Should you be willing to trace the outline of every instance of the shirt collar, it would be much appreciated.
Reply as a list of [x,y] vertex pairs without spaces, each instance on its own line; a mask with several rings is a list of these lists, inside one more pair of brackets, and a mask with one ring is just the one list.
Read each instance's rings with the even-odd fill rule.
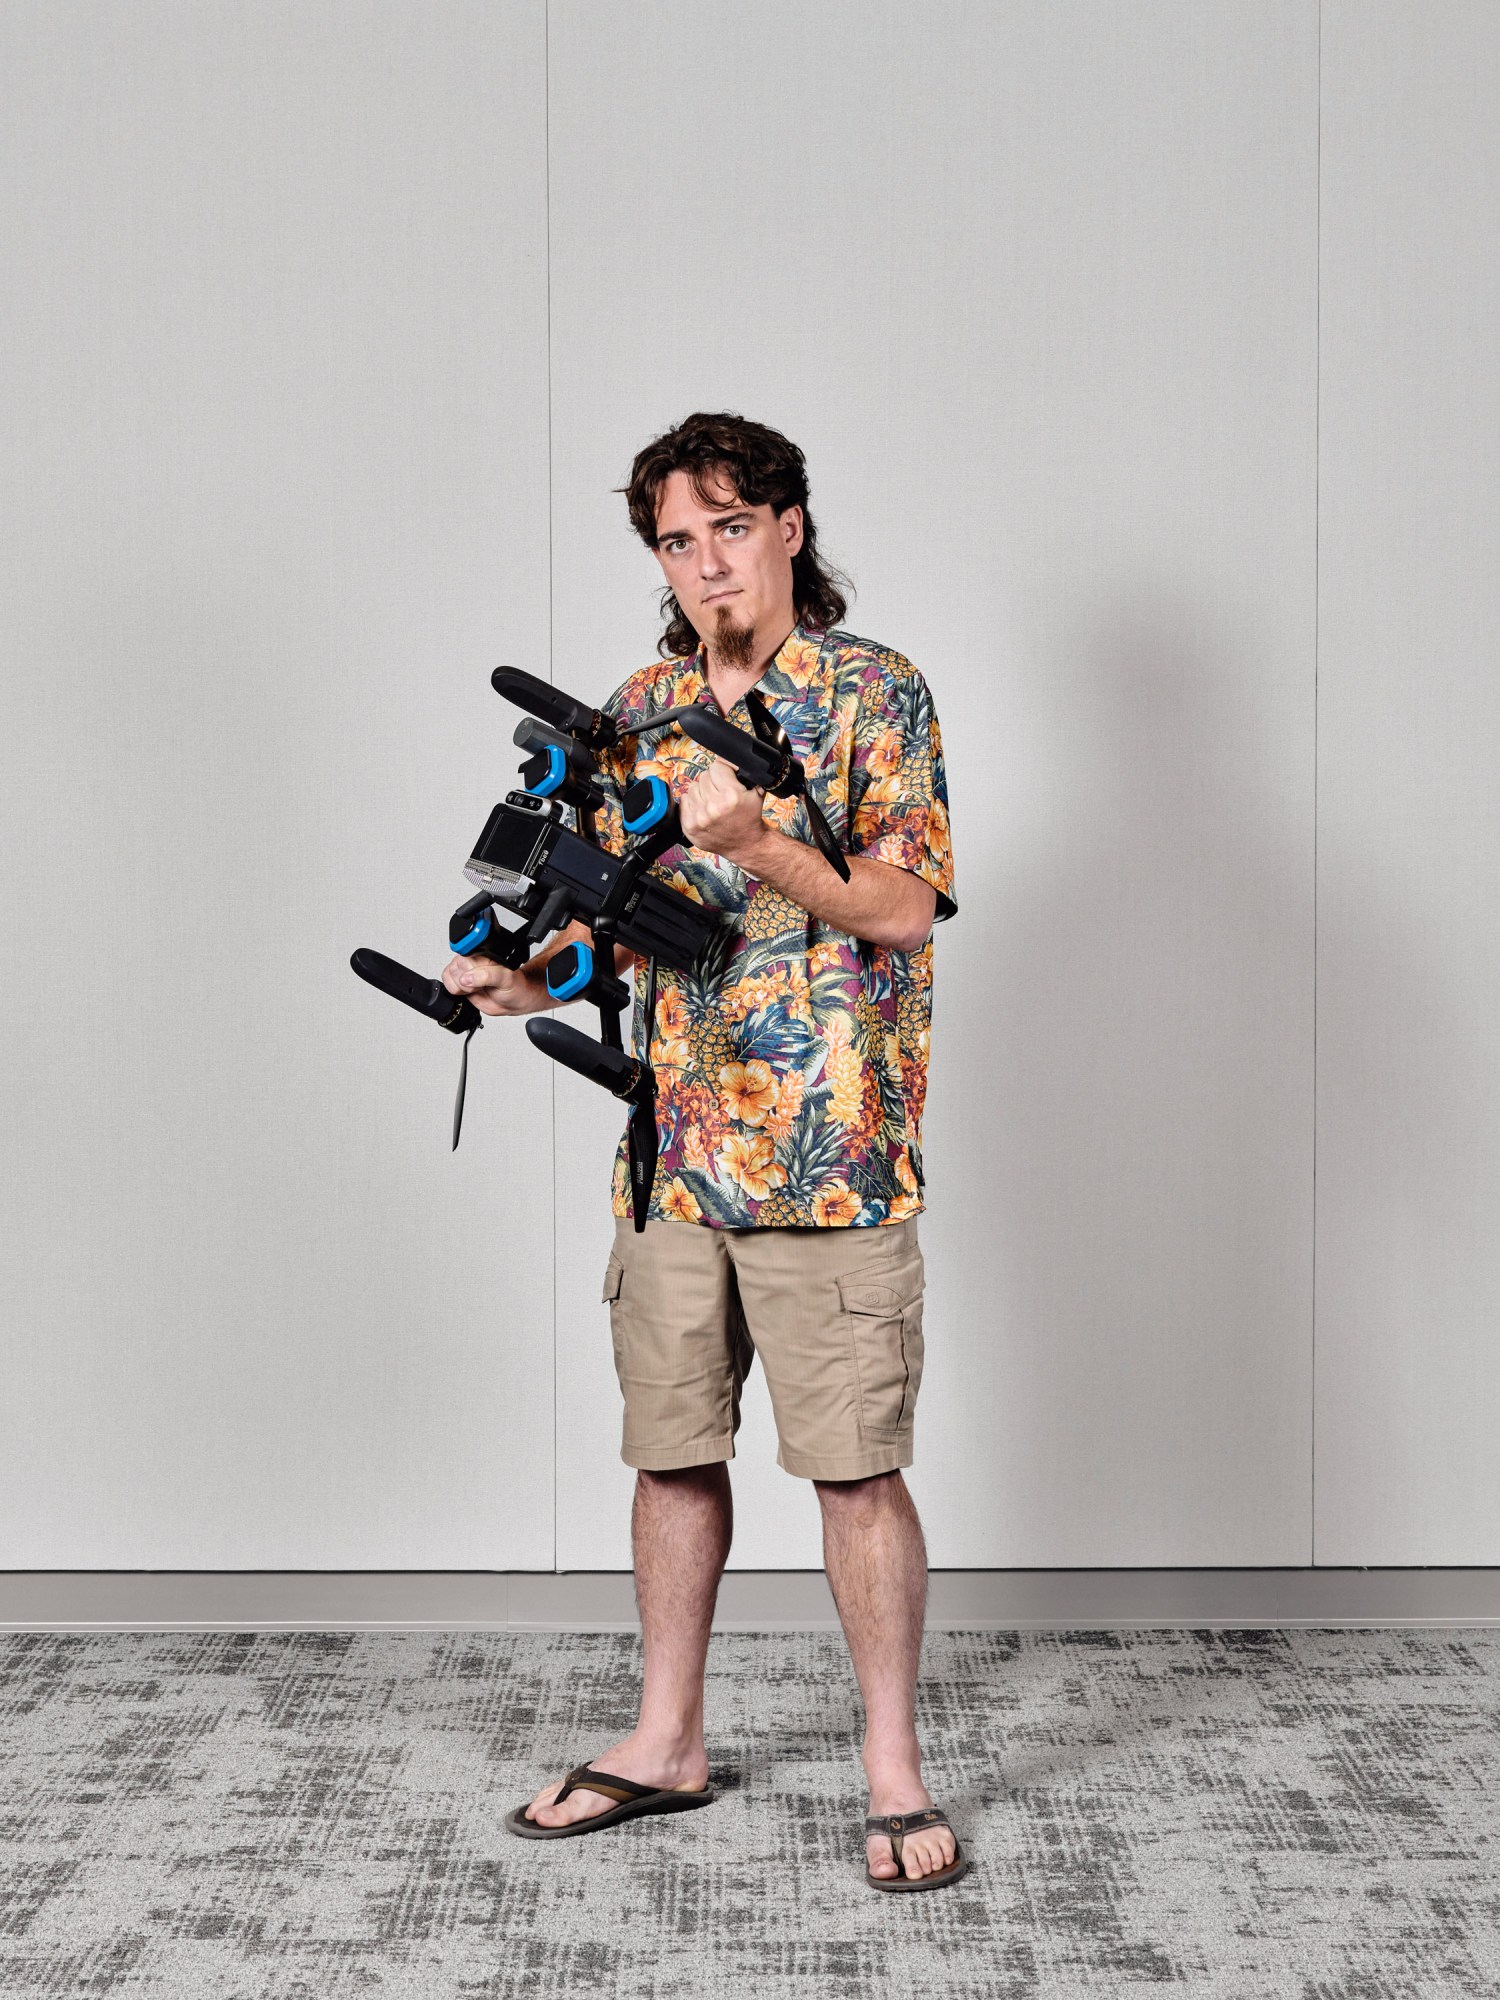
[[[824,658],[824,633],[799,619],[753,689],[769,702],[803,703],[810,699],[823,701],[831,671]],[[688,664],[693,680],[693,694],[689,695],[679,681],[677,699],[688,700],[718,709],[707,678],[707,643],[700,639],[698,648]],[[733,707],[744,707],[744,695],[739,696]]]

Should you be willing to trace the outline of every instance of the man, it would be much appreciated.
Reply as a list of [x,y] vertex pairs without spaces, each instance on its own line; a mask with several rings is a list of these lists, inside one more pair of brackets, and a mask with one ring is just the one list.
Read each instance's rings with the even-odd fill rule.
[[[928,1578],[922,1529],[899,1469],[912,1463],[913,1413],[923,1365],[920,1125],[926,1086],[933,922],[956,911],[941,739],[928,688],[908,660],[838,628],[847,603],[818,551],[801,451],[770,428],[726,413],[693,415],[640,452],[625,491],[632,523],[664,572],[664,658],[628,678],[604,704],[623,726],[619,746],[604,759],[599,837],[615,854],[625,850],[619,798],[634,777],[661,774],[677,802],[686,841],[654,864],[657,875],[724,914],[718,934],[688,973],[660,967],[649,1051],[658,1081],[659,1162],[644,1233],[634,1232],[624,1138],[614,1164],[615,1241],[604,1284],[625,1408],[622,1457],[637,1469],[632,1536],[646,1670],[636,1730],[510,1817],[511,1829],[537,1837],[710,1800],[702,1684],[713,1609],[733,1530],[729,1472],[744,1376],[758,1351],[767,1375],[784,1469],[812,1480],[822,1507],[826,1567],[866,1706],[862,1759],[871,1792],[866,1878],[877,1888],[941,1887],[969,1864],[923,1783],[913,1712]],[[801,802],[767,797],[673,726],[638,737],[629,730],[663,708],[702,701],[747,730],[752,686],[785,729],[851,869],[845,884],[812,843]],[[545,961],[587,929],[575,923],[519,973],[457,956],[442,976],[488,1014],[545,1008]],[[645,967],[636,967],[636,1048],[645,1047]]]

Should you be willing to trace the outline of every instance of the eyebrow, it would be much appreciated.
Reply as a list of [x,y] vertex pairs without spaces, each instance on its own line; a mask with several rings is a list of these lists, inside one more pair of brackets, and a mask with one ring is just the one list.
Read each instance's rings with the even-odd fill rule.
[[[710,517],[709,526],[716,527],[736,520],[753,518],[753,510],[744,507]],[[659,532],[658,543],[678,538],[689,538],[687,529],[680,529]]]

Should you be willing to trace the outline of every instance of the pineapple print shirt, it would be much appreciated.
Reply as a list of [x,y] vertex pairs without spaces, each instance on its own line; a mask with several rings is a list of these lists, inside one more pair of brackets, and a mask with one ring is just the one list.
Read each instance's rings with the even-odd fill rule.
[[[659,1155],[648,1217],[718,1227],[865,1226],[898,1221],[922,1211],[921,1127],[929,1053],[933,940],[911,953],[871,944],[833,927],[733,863],[689,845],[670,848],[652,865],[655,876],[721,913],[720,926],[689,971],[659,964],[650,1056],[656,1075]],[[791,739],[812,793],[841,847],[914,873],[937,890],[936,921],[956,913],[945,773],[938,720],[925,679],[902,655],[851,634],[797,626],[755,687]],[[672,725],[642,738],[627,733],[599,759],[605,803],[596,814],[595,835],[612,854],[625,851],[620,796],[636,778],[659,774],[677,799],[713,756]],[[715,707],[702,646],[694,658],[660,660],[630,676],[603,704],[625,730],[657,710],[694,702]],[[801,802],[766,795],[763,816],[788,837],[812,842]],[[612,1212],[632,1213],[624,1135],[613,1168]],[[635,967],[634,1049],[643,1048],[646,966]],[[743,696],[727,720],[751,730]]]

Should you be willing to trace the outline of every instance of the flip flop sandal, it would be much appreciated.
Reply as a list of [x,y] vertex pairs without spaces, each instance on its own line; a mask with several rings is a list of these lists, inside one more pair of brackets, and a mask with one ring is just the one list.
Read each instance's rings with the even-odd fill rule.
[[[933,1807],[902,1815],[866,1816],[867,1834],[882,1834],[890,1838],[895,1862],[901,1868],[905,1834],[936,1824],[952,1826],[942,1809]],[[884,1892],[910,1892],[941,1887],[956,1880],[966,1872],[970,1864],[955,1833],[955,1858],[947,1868],[913,1878],[902,1873],[890,1878],[876,1877],[867,1864],[866,1880],[872,1887]]]
[[590,1833],[633,1816],[689,1810],[713,1802],[717,1795],[711,1785],[696,1789],[662,1789],[596,1770],[584,1764],[571,1771],[552,1803],[560,1803],[575,1789],[591,1790],[614,1798],[620,1802],[604,1812],[556,1827],[542,1825],[528,1817],[529,1800],[513,1810],[503,1821],[507,1831],[525,1838],[562,1838]]

